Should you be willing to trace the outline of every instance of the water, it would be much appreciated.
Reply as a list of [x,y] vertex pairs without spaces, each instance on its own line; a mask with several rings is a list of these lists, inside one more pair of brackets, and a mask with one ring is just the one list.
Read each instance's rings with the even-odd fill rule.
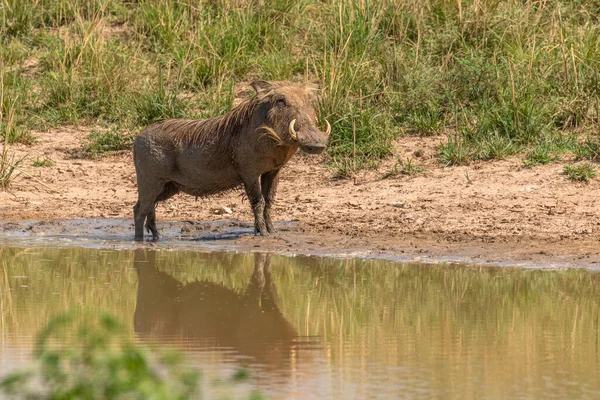
[[433,398],[456,399],[555,398],[598,398],[600,394],[600,274],[584,270],[540,270],[449,265],[424,265],[376,260],[341,259],[213,252],[92,249],[88,248],[0,247],[0,370],[2,374],[29,361],[36,334],[52,316],[76,305],[112,313],[124,322],[132,339],[150,346],[176,348],[186,353],[188,362],[198,366],[208,379],[228,376],[239,366],[247,366],[252,374],[251,382],[234,389],[234,396],[258,388],[270,399],[336,398]]

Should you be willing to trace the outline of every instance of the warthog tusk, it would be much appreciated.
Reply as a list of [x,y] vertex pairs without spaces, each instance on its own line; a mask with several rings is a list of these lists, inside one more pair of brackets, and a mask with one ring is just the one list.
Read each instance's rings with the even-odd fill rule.
[[328,135],[331,133],[331,127],[328,121],[326,120],[325,120],[327,128],[326,127],[326,131],[325,134]]
[[294,127],[296,120],[297,119],[294,119],[290,122],[289,127],[289,132],[292,139],[297,140],[297,133],[294,128]]

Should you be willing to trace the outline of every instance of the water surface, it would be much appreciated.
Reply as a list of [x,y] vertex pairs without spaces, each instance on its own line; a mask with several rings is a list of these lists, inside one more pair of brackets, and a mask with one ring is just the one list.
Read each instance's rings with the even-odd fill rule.
[[548,398],[598,398],[600,394],[600,327],[600,274],[584,270],[539,270],[451,265],[424,265],[376,260],[341,259],[213,252],[133,250],[33,247],[0,247],[0,372],[4,373],[28,361],[36,333],[53,315],[76,306],[111,312],[124,322],[133,340],[153,346],[181,349],[209,378],[227,376],[239,366],[249,366],[253,380],[236,391],[259,389],[269,398],[433,398],[456,399]]

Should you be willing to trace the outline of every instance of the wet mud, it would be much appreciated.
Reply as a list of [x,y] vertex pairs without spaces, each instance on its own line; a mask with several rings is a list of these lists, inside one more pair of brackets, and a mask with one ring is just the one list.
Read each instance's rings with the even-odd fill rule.
[[209,251],[269,252],[284,255],[306,255],[387,259],[397,261],[416,261],[424,263],[453,262],[472,264],[512,266],[531,268],[585,268],[595,270],[600,269],[600,252],[595,240],[566,241],[558,240],[541,242],[534,238],[521,237],[513,241],[476,241],[464,242],[453,238],[449,240],[423,235],[409,235],[394,238],[352,237],[305,232],[296,221],[275,223],[279,234],[269,237],[254,236],[252,224],[234,219],[206,221],[161,221],[159,227],[162,237],[158,242],[151,242],[148,234],[144,243],[133,241],[133,224],[131,219],[68,219],[41,221],[0,222],[0,244],[11,245],[31,245],[76,246],[96,248],[127,249],[143,247],[162,249],[179,249]]

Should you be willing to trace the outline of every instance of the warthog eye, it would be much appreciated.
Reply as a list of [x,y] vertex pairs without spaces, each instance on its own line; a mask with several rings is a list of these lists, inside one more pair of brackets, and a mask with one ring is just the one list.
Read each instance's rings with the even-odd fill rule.
[[276,99],[276,106],[282,108],[286,106],[287,106],[287,102],[285,98],[286,97],[281,96]]

